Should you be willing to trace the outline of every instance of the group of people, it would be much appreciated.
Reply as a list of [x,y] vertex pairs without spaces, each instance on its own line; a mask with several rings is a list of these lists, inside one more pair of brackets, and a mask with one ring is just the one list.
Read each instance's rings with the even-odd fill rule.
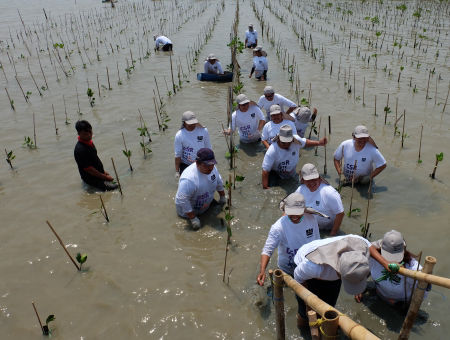
[[[347,293],[354,295],[356,300],[360,302],[370,274],[375,280],[389,270],[389,263],[404,264],[407,268],[420,269],[413,255],[406,250],[406,244],[401,234],[394,230],[387,232],[381,240],[372,243],[361,237],[353,234],[337,236],[344,217],[344,209],[340,195],[319,173],[316,166],[310,163],[304,163],[298,176],[296,171],[301,148],[327,145],[327,137],[315,141],[304,137],[310,122],[315,120],[318,109],[297,105],[292,101],[277,93],[272,86],[265,86],[263,94],[256,103],[243,94],[236,96],[236,109],[232,114],[230,125],[223,132],[228,135],[238,131],[240,143],[252,145],[263,144],[265,152],[261,167],[261,188],[266,189],[286,180],[299,182],[298,188],[282,200],[279,207],[283,214],[271,227],[261,254],[260,271],[257,276],[257,284],[264,285],[267,267],[274,250],[278,248],[278,267],[293,277],[328,304],[335,306],[342,285]],[[180,130],[176,133],[174,142],[175,160],[175,176],[179,181],[175,201],[177,215],[188,220],[195,231],[201,228],[200,216],[211,206],[216,190],[219,195],[218,203],[223,205],[227,201],[222,178],[216,166],[217,162],[211,144],[208,129],[200,124],[194,112],[188,110],[182,114]],[[369,182],[386,168],[386,161],[365,126],[360,125],[355,127],[351,138],[342,142],[334,153],[334,165],[339,176],[343,175],[346,182],[361,183]],[[92,127],[86,120],[76,122],[78,140],[74,153],[82,181],[100,190],[114,190],[118,186],[104,169],[92,140]],[[394,280],[380,280],[376,283],[377,293],[382,299],[392,303],[408,298],[413,284],[411,280],[400,276]],[[244,44],[249,48],[255,48],[256,58],[260,58],[261,50],[257,45],[257,34],[250,23]],[[205,72],[219,74],[223,73],[220,63],[212,53],[204,64]],[[172,50],[171,41],[163,36],[155,36],[156,49]],[[306,325],[306,306],[298,297],[298,326]],[[267,72],[267,62],[264,70],[258,67],[259,60],[252,71],[257,71],[256,76],[265,79]],[[329,232],[330,238],[321,239],[320,230]]]

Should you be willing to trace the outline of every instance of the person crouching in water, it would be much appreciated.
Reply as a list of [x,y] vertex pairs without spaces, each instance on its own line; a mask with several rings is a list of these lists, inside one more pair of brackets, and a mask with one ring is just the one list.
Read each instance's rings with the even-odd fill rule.
[[207,59],[204,63],[204,73],[211,74],[224,74],[221,64],[214,54],[209,54],[208,58]]

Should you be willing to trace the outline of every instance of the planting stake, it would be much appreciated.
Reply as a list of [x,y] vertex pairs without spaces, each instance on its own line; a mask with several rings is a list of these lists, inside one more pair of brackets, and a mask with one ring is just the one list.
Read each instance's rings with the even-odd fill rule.
[[389,93],[387,96],[387,101],[385,109],[385,116],[384,125],[386,125],[387,121],[387,116],[389,104]]
[[173,70],[172,61],[171,54],[169,54],[170,60],[170,64],[171,74],[173,89],[174,94],[176,94],[176,87],[174,81]]
[[35,118],[35,114],[33,111],[33,128],[34,138],[34,142],[35,148],[37,148],[36,137],[36,133]]
[[40,90],[38,85],[37,84],[35,79],[31,71],[30,66],[28,61],[27,60],[28,64],[28,69],[31,77],[33,81],[40,96],[42,96],[42,94]]
[[112,90],[110,83],[109,70],[107,66],[106,67],[107,76],[108,84],[108,90]]
[[423,123],[421,126],[420,139],[419,148],[418,159],[419,164],[421,160],[421,149],[422,139],[423,127]]
[[25,93],[16,75],[15,78],[20,88],[24,98],[27,103],[29,103],[28,98],[25,94]]
[[105,206],[101,195],[99,195],[99,196],[101,203],[101,207],[102,211],[101,209],[102,214],[108,223],[109,221],[110,223],[109,219],[106,209],[106,207]]
[[448,90],[445,102],[442,113],[444,113],[447,103],[450,91],[450,82],[449,85]]
[[402,149],[404,145],[404,141],[405,133],[404,135],[405,126],[406,114],[406,110],[404,110],[403,117],[402,135],[402,140],[401,145],[402,143]]
[[66,247],[61,239],[52,226],[48,220],[46,222],[54,234],[57,238],[60,244],[63,248],[67,255],[70,259],[77,269],[79,272],[81,269],[81,268],[75,261],[67,250]]
[[368,230],[368,222],[367,224],[368,218],[369,206],[371,193],[372,187],[372,182],[373,180],[371,176],[368,192],[368,197],[367,202],[366,215],[365,220],[364,229],[365,235],[366,233],[367,235],[366,230]]
[[357,160],[355,160],[354,165],[352,177],[352,188],[351,193],[350,206],[348,216],[350,217],[352,213],[352,204],[354,189],[354,185],[355,175],[357,167]]
[[76,95],[77,99],[78,113],[80,116],[82,113],[80,107],[79,96],[78,91],[76,86]]
[[5,91],[6,91],[9,102],[11,107],[14,112],[15,110],[14,103],[10,96],[8,91],[6,87],[5,86]]
[[66,105],[65,97],[63,94],[63,100],[65,112],[65,119],[66,117],[65,124],[68,125],[69,123],[69,122],[67,114],[67,110]]
[[56,125],[56,120],[54,106],[52,103],[52,108],[53,116],[55,131],[56,135],[58,135],[58,129]]
[[429,71],[429,76],[427,86],[426,96],[425,101],[429,99],[428,95],[429,91],[429,86],[431,75],[431,71]]
[[98,89],[99,97],[101,97],[100,87],[99,82],[99,76],[97,72],[97,76],[96,74]]
[[[318,132],[317,136],[318,140],[320,140],[320,136],[321,120],[321,116],[319,120]],[[318,154],[317,151],[318,153],[318,146],[316,146],[315,151],[315,156],[319,155]]]
[[331,134],[331,117],[332,116],[328,115],[328,128],[329,138]]
[[155,113],[159,129],[159,131],[161,131],[161,127],[162,128],[160,123],[158,115],[158,111],[155,97],[153,97],[154,105],[155,109]]
[[[324,173],[326,176],[327,172],[327,159],[326,144],[324,146]],[[325,127],[324,132],[325,139],[327,136],[327,131]],[[329,115],[328,117],[330,117]]]
[[41,330],[45,336],[44,329],[42,323],[40,319],[40,317],[35,306],[35,304],[36,303],[32,302],[32,305],[35,312],[37,318],[40,325]]
[[365,78],[364,76],[363,83],[363,106],[365,106]]
[[377,116],[376,110],[377,96],[375,95],[374,110],[374,115]]
[[116,179],[118,184],[119,190],[121,195],[123,195],[121,186],[120,182],[116,169],[114,161],[112,157],[111,158],[111,159],[113,167],[116,177]]

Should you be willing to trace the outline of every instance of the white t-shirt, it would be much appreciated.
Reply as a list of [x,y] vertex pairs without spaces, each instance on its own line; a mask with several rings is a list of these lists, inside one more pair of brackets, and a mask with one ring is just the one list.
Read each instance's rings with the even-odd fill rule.
[[338,192],[330,185],[324,184],[326,183],[321,183],[319,187],[312,193],[305,184],[300,185],[296,191],[304,196],[305,200],[306,206],[313,208],[322,213],[330,216],[330,220],[321,216],[315,215],[320,229],[324,229],[329,230],[332,228],[334,221],[336,215],[340,213],[344,212],[344,210],[341,198]]
[[[289,120],[284,120],[280,123],[276,124],[272,121],[267,122],[264,126],[262,132],[262,137],[261,135],[262,140],[266,141],[270,144],[272,144],[272,141],[274,137],[276,137],[280,130],[280,129],[283,125],[287,125],[291,126],[293,131],[293,135],[298,137],[296,129],[294,122],[293,122]],[[300,139],[296,138],[300,141],[302,141]],[[305,142],[306,144],[306,139]]]
[[156,48],[160,48],[158,47],[161,46],[168,44],[172,44],[171,40],[164,36],[158,36],[155,41],[155,44]]
[[352,138],[341,143],[334,153],[334,158],[337,160],[341,160],[342,156],[342,148],[344,148],[344,155],[343,174],[348,180],[352,180],[354,163],[357,159],[357,168],[355,178],[362,176],[369,176],[373,169],[373,164],[377,168],[386,164],[386,161],[378,149],[368,142],[367,142],[362,150],[358,152],[355,150],[354,141]]
[[259,123],[261,120],[264,121],[264,117],[262,111],[255,105],[250,105],[247,112],[241,112],[240,110],[236,110],[232,115],[232,119],[230,127],[232,131],[238,130],[241,142],[246,143],[257,141],[260,137],[260,133],[258,129]]
[[217,61],[213,64],[212,65],[209,61],[205,61],[204,64],[204,73],[215,74],[223,74],[223,70],[221,65],[219,61]]
[[272,101],[267,100],[267,98],[263,95],[259,98],[258,103],[257,103],[260,108],[265,110],[266,114],[266,121],[270,121],[270,107],[273,105],[279,105],[283,113],[285,112],[285,107],[296,107],[297,105],[292,101],[279,94],[275,93]]
[[186,217],[186,213],[193,211],[197,215],[202,213],[207,210],[214,197],[214,192],[224,190],[222,179],[216,167],[213,170],[210,174],[204,174],[199,171],[195,162],[185,169],[181,176],[180,175],[178,190],[176,194],[175,201],[177,213],[182,217]]
[[267,58],[263,56],[259,57],[258,56],[254,56],[253,59],[253,67],[255,67],[255,76],[258,77],[262,76],[263,75],[263,71],[268,70],[268,65]]
[[[406,280],[406,294],[408,301],[410,298],[413,285],[414,279],[397,274],[398,281],[383,280],[379,282],[375,282],[375,280],[383,276],[382,272],[385,268],[381,264],[371,257],[369,260],[370,269],[372,278],[375,283],[377,291],[381,298],[385,300],[404,301],[405,297],[405,278]],[[405,263],[405,269],[416,270],[418,262],[413,258],[410,264]],[[419,271],[423,267],[419,265]]]
[[316,220],[312,214],[304,214],[301,220],[298,224],[293,223],[288,216],[284,216],[278,219],[272,226],[269,232],[266,242],[262,251],[262,254],[271,257],[276,247],[278,247],[278,267],[287,273],[292,275],[295,267],[294,257],[300,247],[309,242],[320,239],[320,235]]
[[189,131],[184,128],[181,129],[176,133],[174,145],[175,153],[175,157],[180,157],[182,162],[189,165],[195,161],[198,150],[202,148],[207,148],[212,149],[209,134],[207,128],[197,126],[193,131]]
[[251,31],[247,30],[245,33],[245,37],[247,41],[247,46],[249,46],[253,44],[257,44],[256,43],[257,38],[258,40],[257,33],[255,30]]
[[302,283],[310,279],[319,279],[329,281],[339,280],[338,273],[331,266],[324,264],[316,264],[305,257],[318,248],[327,244],[338,241],[344,238],[351,237],[357,238],[363,240],[369,248],[372,244],[361,236],[350,234],[348,235],[338,236],[325,239],[322,239],[311,242],[301,247],[294,258],[294,261],[297,266],[294,272],[294,277],[297,282]]
[[296,127],[298,135],[301,137],[304,137],[307,127],[308,129],[309,123],[304,123],[299,120],[297,115],[293,112],[292,111],[289,115],[295,119],[294,123]]
[[296,176],[296,167],[299,160],[299,151],[303,146],[296,143],[292,143],[288,149],[283,149],[279,147],[277,143],[273,143],[268,149],[264,157],[262,165],[262,170],[269,172],[272,170],[276,172],[280,177],[284,179]]

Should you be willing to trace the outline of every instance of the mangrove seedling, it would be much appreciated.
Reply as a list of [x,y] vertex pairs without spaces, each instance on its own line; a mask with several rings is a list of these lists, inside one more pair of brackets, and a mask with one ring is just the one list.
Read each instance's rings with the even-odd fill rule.
[[13,158],[14,160],[16,156],[14,155],[12,150],[8,152],[5,148],[5,153],[7,158],[6,159],[7,162],[11,168],[12,169],[13,169],[12,162]]
[[77,253],[76,258],[77,261],[80,265],[80,269],[79,269],[81,272],[82,264],[86,262],[87,258],[87,254],[85,254]]
[[436,154],[436,157],[435,164],[432,174],[430,174],[430,177],[433,179],[435,179],[435,174],[437,169],[438,163],[442,161],[444,156],[443,152],[442,152],[438,154]]
[[26,94],[26,99],[30,99],[29,98],[32,94],[32,92],[31,91],[27,91]]
[[47,319],[46,317],[46,321],[45,325],[42,326],[42,330],[44,335],[49,335],[50,333],[49,327],[49,323],[55,320],[55,316],[52,314],[50,315],[48,315]]
[[352,212],[353,213],[357,213],[361,212],[361,209],[359,208],[354,208],[350,211],[348,211],[346,215],[349,217],[351,217]]
[[304,106],[309,106],[309,103],[307,99],[303,97],[300,102],[301,105]]
[[32,137],[26,136],[25,135],[24,140],[23,146],[25,146],[31,149],[36,148],[36,146],[31,138]]
[[89,99],[89,102],[92,108],[95,104],[95,99],[93,90],[90,88],[88,88],[87,91],[87,95]]

